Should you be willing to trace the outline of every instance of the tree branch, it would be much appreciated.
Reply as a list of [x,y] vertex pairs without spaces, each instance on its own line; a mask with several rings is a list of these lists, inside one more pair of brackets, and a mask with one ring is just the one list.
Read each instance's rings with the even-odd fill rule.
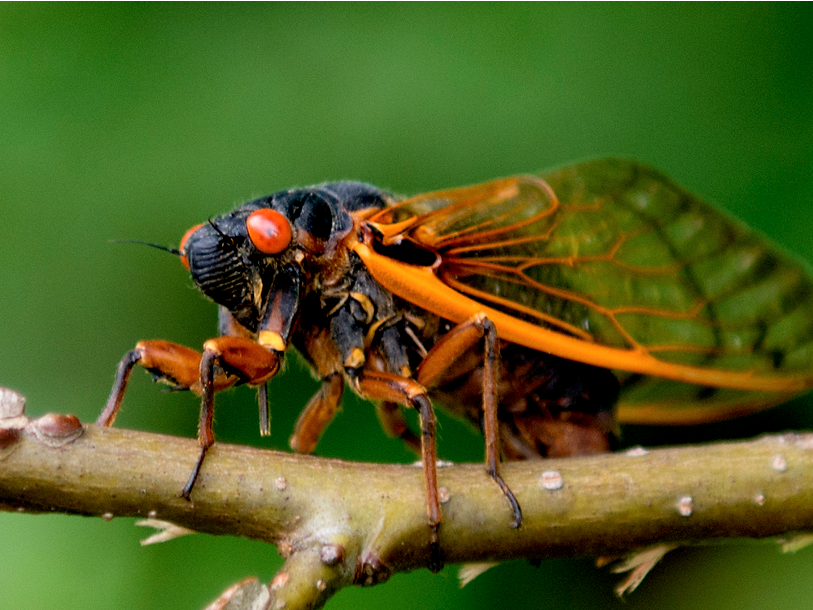
[[[429,558],[422,471],[416,466],[353,463],[223,444],[212,447],[190,501],[178,497],[199,450],[195,440],[81,424],[71,416],[47,415],[32,421],[12,409],[0,410],[0,507],[6,510],[59,512],[104,516],[136,516],[157,518],[202,532],[243,536],[274,543],[287,561],[268,588],[261,587],[270,607],[319,608],[337,589],[352,584],[374,584],[385,580],[393,573],[427,566]],[[445,499],[439,540],[447,563],[612,555],[658,543],[688,544],[732,537],[762,538],[813,529],[813,434],[785,434],[750,441],[654,450],[505,464],[502,474],[524,508],[524,526],[511,530],[512,514],[504,498],[479,463],[440,467],[439,482]]]

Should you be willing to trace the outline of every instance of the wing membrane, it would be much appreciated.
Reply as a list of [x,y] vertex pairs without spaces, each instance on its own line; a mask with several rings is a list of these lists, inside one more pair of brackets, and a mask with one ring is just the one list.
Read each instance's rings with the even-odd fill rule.
[[[813,383],[813,283],[808,272],[755,233],[706,204],[649,167],[627,161],[605,160],[585,163],[540,175],[497,180],[483,185],[428,194],[400,202],[371,220],[383,224],[411,217],[408,228],[397,235],[437,250],[441,263],[434,271],[438,279],[461,295],[508,316],[600,348],[610,348],[626,358],[618,362],[655,361],[665,364],[661,372],[656,367],[619,364],[617,368],[687,381],[670,371],[686,368],[731,374],[730,384],[704,379],[702,384],[754,388],[733,378],[763,377],[777,381],[768,393],[685,389],[674,402],[658,401],[677,383],[636,377],[624,386],[620,410],[623,419],[649,421],[666,407],[675,423],[692,422],[696,415],[676,412],[686,392],[732,414],[773,403]],[[533,336],[522,343],[533,347]]]

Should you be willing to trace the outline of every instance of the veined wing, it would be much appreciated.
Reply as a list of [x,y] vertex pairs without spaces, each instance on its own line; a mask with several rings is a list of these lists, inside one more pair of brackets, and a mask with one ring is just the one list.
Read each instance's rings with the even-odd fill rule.
[[[627,161],[605,160],[585,163],[536,176],[509,178],[471,187],[427,194],[408,199],[370,219],[380,223],[388,239],[409,239],[438,251],[440,263],[431,272],[440,283],[425,283],[417,296],[399,287],[387,287],[420,306],[459,321],[472,307],[459,305],[454,316],[447,315],[455,295],[440,296],[442,283],[466,302],[477,304],[494,319],[502,338],[551,353],[624,372],[620,416],[627,421],[685,423],[736,414],[774,404],[813,385],[813,281],[807,271],[754,232],[706,204],[649,167]],[[376,276],[377,262],[365,261]]]

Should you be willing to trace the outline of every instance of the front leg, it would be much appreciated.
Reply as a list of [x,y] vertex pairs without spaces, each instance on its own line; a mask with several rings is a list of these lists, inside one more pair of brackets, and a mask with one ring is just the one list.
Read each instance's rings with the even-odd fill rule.
[[[107,427],[112,426],[118,414],[133,368],[138,365],[150,372],[157,381],[167,383],[177,390],[190,390],[200,395],[199,374],[201,354],[193,349],[166,341],[154,340],[137,342],[136,347],[124,356],[118,367],[114,384],[104,409],[97,419],[95,424]],[[218,389],[224,389],[237,383],[239,378],[221,371],[216,380]]]
[[142,341],[122,359],[118,368],[115,382],[105,408],[96,421],[97,425],[112,426],[119,411],[132,369],[138,365],[148,370],[159,380],[169,383],[176,389],[188,389],[200,395],[202,400],[198,436],[201,449],[193,471],[181,494],[187,499],[194,485],[207,450],[215,442],[212,427],[214,393],[240,383],[263,386],[279,370],[280,357],[247,337],[224,336],[207,341],[204,345],[203,354],[189,348],[165,341]]

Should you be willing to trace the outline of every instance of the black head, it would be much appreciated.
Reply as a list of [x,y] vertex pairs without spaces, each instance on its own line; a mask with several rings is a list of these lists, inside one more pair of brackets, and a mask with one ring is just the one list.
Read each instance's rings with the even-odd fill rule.
[[287,263],[296,262],[306,272],[331,253],[340,239],[349,232],[353,225],[351,211],[383,202],[383,193],[371,186],[353,182],[344,182],[279,192],[245,204],[228,213],[192,228],[184,235],[179,248],[182,261],[189,271],[197,287],[207,296],[230,311],[236,320],[251,330],[256,331],[265,309],[278,270]]

